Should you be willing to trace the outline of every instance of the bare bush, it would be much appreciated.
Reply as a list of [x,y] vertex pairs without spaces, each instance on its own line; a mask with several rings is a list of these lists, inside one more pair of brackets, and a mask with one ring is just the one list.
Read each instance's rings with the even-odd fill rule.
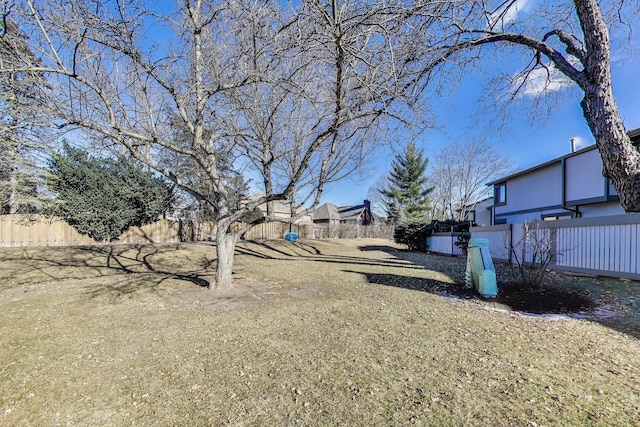
[[366,238],[372,238],[393,239],[393,226],[385,224],[379,225],[367,225],[367,226],[352,224],[313,224],[313,238],[318,239],[336,238],[341,239]]
[[546,277],[549,265],[555,261],[556,257],[560,254],[557,249],[556,241],[557,229],[554,227],[540,227],[540,222],[533,222],[527,221],[522,224],[521,230],[513,229],[514,242],[510,246],[510,250],[513,261],[513,268],[517,271],[520,283],[524,286],[534,288],[540,286]]

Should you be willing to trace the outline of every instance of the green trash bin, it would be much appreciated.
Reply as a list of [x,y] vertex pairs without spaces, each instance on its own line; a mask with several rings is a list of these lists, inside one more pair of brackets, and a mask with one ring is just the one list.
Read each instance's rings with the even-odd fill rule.
[[482,238],[471,238],[469,242],[467,258],[467,277],[471,276],[476,289],[484,298],[494,298],[497,294],[497,287],[495,270],[489,250],[489,240]]

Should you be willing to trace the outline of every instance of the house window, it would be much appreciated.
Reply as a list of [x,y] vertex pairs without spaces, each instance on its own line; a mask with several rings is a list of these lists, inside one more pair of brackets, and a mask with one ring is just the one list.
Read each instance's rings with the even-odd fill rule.
[[496,184],[494,187],[494,205],[502,205],[506,204],[506,183],[502,183],[500,184]]
[[474,210],[468,212],[464,220],[466,221],[475,222],[476,218],[476,211]]

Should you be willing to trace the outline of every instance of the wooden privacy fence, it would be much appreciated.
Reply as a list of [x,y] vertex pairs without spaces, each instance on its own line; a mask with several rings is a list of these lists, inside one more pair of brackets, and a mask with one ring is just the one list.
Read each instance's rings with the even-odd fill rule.
[[278,222],[267,222],[269,223],[258,224],[254,226],[244,234],[243,238],[247,240],[266,240],[281,239],[290,231],[296,232],[300,238],[305,239],[313,238],[312,228],[312,224],[293,224]]
[[[59,218],[49,218],[38,215],[1,215],[0,220],[0,247],[43,246],[59,246],[92,245],[101,244],[88,236],[81,234],[63,220]],[[139,244],[152,242],[161,243],[167,243],[183,241],[182,237],[194,234],[186,224],[165,220],[160,221],[140,227],[132,227],[123,233],[114,243],[122,243]]]
[[[48,218],[38,215],[1,215],[0,220],[0,247],[97,245],[105,242],[97,242],[85,235],[81,234],[60,218]],[[292,224],[277,222],[257,224],[245,233],[244,240],[265,240],[282,239],[287,232],[294,231],[303,239],[328,238],[386,237],[393,234],[385,226],[333,225],[329,228],[315,224]],[[170,243],[190,241],[215,241],[216,226],[214,222],[171,221],[163,219],[154,223],[139,227],[132,227],[122,234],[114,243],[140,244],[149,243]]]
[[84,245],[95,244],[96,242],[88,236],[80,234],[72,227],[63,220],[56,218],[47,218],[37,215],[2,215],[0,218],[0,247],[43,246],[61,246]]
[[591,274],[640,280],[640,214],[626,214],[624,215],[535,222],[535,227],[530,227],[529,234],[525,235],[523,224],[511,224],[471,228],[471,235],[475,238],[485,238],[489,240],[489,249],[494,260],[514,262],[514,255],[511,249],[515,247],[524,257],[525,262],[531,262],[533,241],[546,241],[551,245],[550,249],[555,256],[549,268]]

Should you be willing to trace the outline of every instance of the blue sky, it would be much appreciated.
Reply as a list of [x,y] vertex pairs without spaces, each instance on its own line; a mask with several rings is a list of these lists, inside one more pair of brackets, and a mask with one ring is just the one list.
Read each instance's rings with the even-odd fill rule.
[[[460,85],[436,105],[432,105],[439,129],[429,129],[416,139],[417,144],[424,147],[426,156],[433,157],[438,150],[456,139],[464,141],[470,137],[483,133],[496,150],[512,159],[514,169],[524,169],[566,154],[570,151],[570,138],[577,138],[579,148],[593,144],[594,140],[584,120],[580,106],[581,92],[574,88],[557,85],[556,89],[560,98],[548,114],[545,107],[535,108],[536,94],[527,95],[511,107],[501,131],[497,130],[496,120],[500,117],[495,111],[483,112],[480,107],[484,82],[471,74],[462,80]],[[613,52],[612,59],[613,89],[621,115],[628,130],[640,128],[640,59],[632,50],[640,48],[640,41],[637,36],[632,45]],[[368,190],[389,169],[394,156],[390,149],[379,152],[362,175],[329,185],[323,194],[322,203],[330,202],[340,206],[358,204],[367,197]],[[532,113],[537,114],[537,118],[531,119]]]

